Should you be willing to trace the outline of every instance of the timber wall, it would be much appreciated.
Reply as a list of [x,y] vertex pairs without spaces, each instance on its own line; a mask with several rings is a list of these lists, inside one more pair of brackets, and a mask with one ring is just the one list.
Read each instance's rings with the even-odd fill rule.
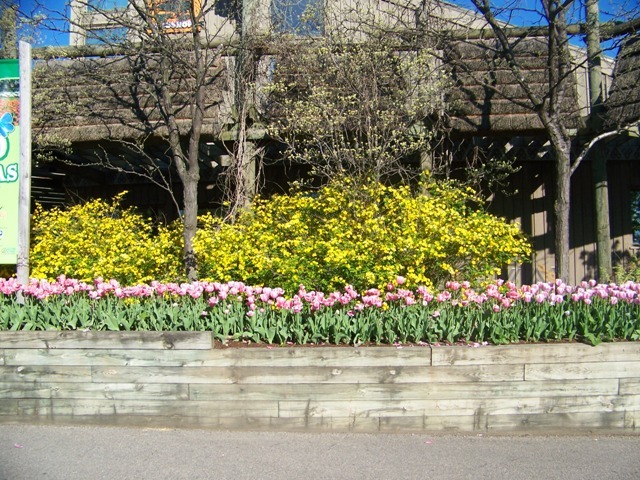
[[558,344],[469,347],[298,347],[214,348],[209,333],[141,332],[0,332],[0,423],[85,424],[319,431],[406,432],[439,431],[480,432],[574,432],[605,431],[636,433],[640,417],[640,342],[614,343],[592,347],[580,344]]
[[[515,193],[508,195],[495,195],[489,210],[494,214],[518,223],[531,242],[533,251],[532,262],[510,266],[505,273],[506,278],[520,285],[555,280],[553,209],[553,163],[545,161],[523,161],[520,171],[510,177],[508,190]],[[596,246],[595,205],[591,163],[587,161],[572,175],[571,186],[570,240],[568,282],[574,285],[596,277]],[[634,207],[631,197],[632,192],[640,190],[640,169],[638,165],[640,157],[630,156],[628,160],[613,157],[608,163],[611,245],[613,265],[626,265],[637,253],[639,246],[634,244],[632,220]],[[630,149],[637,156],[640,150],[628,143]]]

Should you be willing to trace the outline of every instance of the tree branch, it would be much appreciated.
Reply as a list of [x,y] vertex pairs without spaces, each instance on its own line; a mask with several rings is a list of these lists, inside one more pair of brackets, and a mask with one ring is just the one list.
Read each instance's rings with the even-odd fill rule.
[[570,175],[572,175],[577,169],[581,163],[595,145],[597,143],[605,139],[613,137],[632,130],[633,126],[630,124],[615,130],[605,132],[595,137],[587,143],[587,144],[582,150],[573,163],[570,170]]

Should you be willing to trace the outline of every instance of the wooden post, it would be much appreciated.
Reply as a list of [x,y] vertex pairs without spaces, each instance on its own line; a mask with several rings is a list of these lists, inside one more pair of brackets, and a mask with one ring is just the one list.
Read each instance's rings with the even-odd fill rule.
[[243,156],[240,160],[242,164],[242,176],[244,183],[243,192],[244,190],[244,203],[243,207],[248,208],[250,205],[256,194],[256,148],[254,142],[245,140],[245,145],[243,149]]
[[19,221],[18,234],[17,276],[19,283],[26,284],[29,279],[30,216],[31,186],[31,64],[32,60],[31,51],[31,45],[22,41],[19,44],[20,85],[19,89],[20,115],[19,119],[20,131],[19,187],[19,198],[18,215]]
[[254,88],[256,58],[253,49],[253,40],[257,33],[257,23],[259,2],[255,0],[244,0],[242,11],[241,48],[236,58],[237,65],[236,74],[236,106],[239,116],[237,125],[238,133],[237,141],[241,144],[236,149],[239,153],[239,179],[242,185],[238,185],[239,191],[238,199],[242,208],[248,208],[256,193],[256,151],[255,144],[248,139],[248,132],[251,122],[250,113],[255,103],[255,86]]
[[606,283],[610,281],[612,273],[611,250],[608,188],[607,165],[607,160],[602,151],[599,149],[593,152],[592,170],[593,180],[595,212],[596,226],[597,264],[597,278],[600,283]]
[[[607,168],[607,162],[601,148],[597,147],[592,153],[592,168],[594,195],[594,203],[596,222],[597,278],[602,283],[608,282],[612,275],[611,252],[611,241],[609,219],[609,206]],[[586,6],[587,28],[587,47],[590,101],[590,127],[593,132],[598,133],[602,125],[603,103],[602,75],[601,70],[601,57],[599,11],[598,0],[587,0]]]
[[433,152],[427,149],[425,149],[420,152],[420,164],[421,172],[427,172],[431,175],[433,168]]

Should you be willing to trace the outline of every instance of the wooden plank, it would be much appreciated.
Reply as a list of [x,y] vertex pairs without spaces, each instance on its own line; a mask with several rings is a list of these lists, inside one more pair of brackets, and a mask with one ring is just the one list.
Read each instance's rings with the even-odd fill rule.
[[635,410],[633,411],[626,411],[624,421],[624,428],[630,430],[634,432],[640,432],[640,411]]
[[423,398],[426,385],[406,384],[298,384],[285,383],[283,384],[189,384],[189,391],[190,399],[197,400],[230,400],[235,399],[239,401],[272,400],[295,400],[299,401],[316,400],[326,400],[375,399],[379,400],[397,398]]
[[523,365],[495,365],[491,366],[411,367],[249,367],[91,367],[93,382],[120,383],[212,383],[267,384],[300,383],[318,384],[327,383],[406,383],[439,382],[446,383],[496,381],[517,381],[523,379]]
[[31,382],[35,384],[39,382],[91,382],[91,371],[90,367],[49,366],[0,366],[0,383],[13,382]]
[[318,417],[314,418],[308,417],[304,418],[284,417],[278,417],[269,419],[269,423],[261,428],[263,429],[310,432],[347,432],[370,433],[379,432],[379,419],[371,417],[367,418],[363,417],[359,418],[347,416],[342,417]]
[[92,381],[98,383],[104,382],[109,383],[173,383],[178,384],[201,383],[237,383],[237,379],[235,373],[235,369],[231,367],[108,367],[97,366],[91,367],[92,373]]
[[160,415],[128,415],[120,414],[115,416],[111,415],[66,415],[44,416],[17,415],[0,416],[0,423],[50,425],[85,425],[141,427],[152,428],[197,428],[208,429],[270,431],[331,432],[375,432],[379,430],[379,420],[371,418],[353,419],[352,418],[310,419],[305,423],[305,419],[268,417],[187,417]]
[[386,433],[413,433],[436,432],[450,433],[465,432],[470,432],[475,430],[474,425],[474,418],[467,416],[430,416],[406,416],[402,417],[394,416],[390,417],[384,416],[379,417],[379,424],[378,431]]
[[[302,402],[296,401],[279,401],[279,417],[323,417],[346,416],[369,417],[418,416],[474,416],[538,414],[549,413],[577,413],[626,411],[627,405],[617,402],[615,397],[598,397],[566,397],[487,399],[477,399],[473,398],[450,400],[408,400],[396,401],[392,400],[372,401],[325,401],[321,402],[313,401]],[[629,399],[629,402],[635,404],[638,399]]]
[[[512,200],[518,214],[514,219],[509,219],[520,223],[522,231],[531,234],[532,230],[533,203],[531,200],[530,190],[534,188],[535,174],[531,174],[531,163],[521,162],[522,173],[512,177],[514,183],[511,190],[515,190]],[[516,263],[513,267],[516,271],[517,276],[511,280],[518,285],[532,283],[532,265],[523,263]],[[504,195],[501,197],[506,200]]]
[[179,367],[188,366],[192,367],[207,366],[229,366],[234,364],[227,356],[220,354],[221,350],[147,350],[125,349],[79,349],[57,348],[55,349],[17,349],[7,350],[6,357],[7,365],[56,365],[105,366],[124,367],[128,366],[149,367]]
[[515,398],[542,397],[616,395],[618,391],[618,381],[614,379],[597,380],[551,381],[529,382],[482,382],[470,384],[455,383],[355,384],[266,384],[191,384],[188,389],[191,400],[282,400],[303,401],[398,400],[482,398]]
[[81,366],[149,366],[164,367],[199,366],[208,365],[212,366],[223,365],[229,365],[229,361],[217,354],[215,350],[150,350],[128,349],[77,349],[17,349],[7,350],[6,361],[8,365],[58,365]]
[[600,362],[596,363],[574,363],[552,364],[529,364],[525,365],[525,380],[557,380],[619,378],[632,378],[637,377],[640,367],[640,362]]
[[3,416],[18,416],[18,401],[14,399],[3,399],[0,403],[0,422],[2,421],[1,418]]
[[465,398],[512,398],[576,396],[607,395],[617,395],[618,381],[614,379],[603,379],[601,380],[593,380],[553,381],[482,382],[474,384],[456,383],[440,383],[426,385],[428,398],[456,399]]
[[211,332],[132,332],[110,331],[39,331],[35,332],[21,331],[12,332],[4,331],[0,333],[0,348],[8,349],[19,348],[38,348],[109,349],[202,349],[208,349],[212,348]]
[[5,352],[4,350],[0,350],[0,366],[6,365],[5,364]]
[[380,431],[385,432],[490,432],[514,433],[535,432],[547,434],[586,433],[595,430],[602,430],[608,432],[621,432],[624,427],[624,414],[619,412],[606,412],[602,413],[544,414],[528,415],[487,415],[479,417],[460,416],[424,417],[380,417]]
[[189,400],[188,385],[180,384],[129,384],[123,383],[113,384],[80,382],[76,383],[62,382],[50,383],[40,382],[36,383],[18,382],[0,383],[0,399],[24,399],[28,398],[35,399],[58,398],[89,399],[146,400],[160,399],[165,400]]
[[624,432],[635,433],[631,419],[627,425],[623,413],[613,412],[609,413],[518,415],[499,415],[482,417],[479,424],[473,417],[459,416],[423,417],[424,416],[404,417],[355,418],[351,417],[313,418],[308,419],[296,418],[234,417],[181,417],[162,415],[57,415],[53,416],[9,415],[0,415],[0,423],[72,425],[134,426],[150,428],[197,428],[233,430],[321,432],[402,433],[423,433],[434,432],[451,433],[532,432],[548,434],[587,433],[595,430],[605,432]]
[[45,416],[18,415],[4,416],[0,415],[0,424],[43,425],[105,426],[113,427],[117,426],[151,428],[191,428],[214,429],[236,429],[251,428],[256,430],[268,428],[269,423],[268,419],[262,419],[259,423],[246,418],[217,418],[213,419],[202,417],[171,417],[164,415],[157,416],[143,415],[67,415]]
[[[623,378],[619,380],[619,395],[635,395],[640,394],[640,378]],[[640,374],[640,372],[637,373]]]
[[103,415],[107,416],[130,415],[159,415],[189,417],[207,417],[211,418],[230,417],[278,417],[278,403],[265,401],[259,402],[207,401],[116,400],[102,399],[23,399],[18,401],[18,415],[43,416],[70,415]]
[[[350,366],[428,366],[431,361],[431,349],[409,348],[397,350],[392,348],[347,348],[337,347],[333,348],[266,348],[187,350],[93,349],[70,349],[66,348],[10,349],[5,351],[3,359],[6,365],[43,365],[47,364],[64,365],[162,366],[317,366],[340,367],[346,364]],[[577,344],[567,345],[529,345],[495,346],[478,348],[454,347],[433,347],[433,362],[435,366],[501,365],[505,364],[540,363],[624,361],[640,361],[640,342],[613,343],[604,348]]]
[[623,395],[617,397],[615,401],[617,410],[623,409],[628,412],[640,411],[640,395]]
[[431,366],[431,348],[426,346],[406,347],[400,348],[385,346],[376,346],[374,347],[320,347],[316,348],[304,347],[273,347],[217,350],[224,358],[228,358],[236,366],[316,366],[339,367],[346,365],[358,367],[401,366]]
[[432,348],[432,362],[433,366],[446,365],[516,364],[527,363],[543,364],[552,363],[606,362],[610,361],[627,362],[640,361],[640,342],[620,342],[618,343],[605,343],[594,347],[579,343],[563,344],[539,344],[521,345],[487,346],[476,348],[455,346],[451,347],[445,346]]
[[489,415],[485,417],[486,422],[483,429],[490,432],[542,431],[546,434],[565,434],[569,431],[576,432],[587,432],[593,430],[615,431],[620,433],[625,427],[624,412],[590,412],[586,413],[561,413],[510,415]]
[[[25,348],[21,349],[14,349],[8,350],[7,357],[7,365],[20,365],[24,366],[29,365],[56,365],[79,366],[89,366],[97,363],[107,365],[112,364],[108,355],[104,355],[103,350],[63,349],[58,349]],[[126,358],[127,351],[115,350],[112,352],[120,352],[119,356]],[[126,360],[120,360],[115,364],[121,364]]]
[[173,367],[188,366],[254,366],[261,367],[284,366],[316,366],[339,367],[345,365],[364,367],[403,366],[429,366],[431,362],[430,348],[422,347],[397,349],[386,347],[348,348],[343,347],[313,348],[272,348],[263,347],[257,348],[194,350],[92,349],[88,350],[63,348],[49,349],[12,349],[6,351],[6,365],[71,365],[142,366]]

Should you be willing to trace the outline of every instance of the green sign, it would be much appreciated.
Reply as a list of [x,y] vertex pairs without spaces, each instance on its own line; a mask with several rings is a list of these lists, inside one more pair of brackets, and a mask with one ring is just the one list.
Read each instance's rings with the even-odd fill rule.
[[0,60],[0,264],[16,264],[18,249],[18,213],[19,191],[19,176],[18,172],[19,158],[19,66],[17,58],[9,60]]

